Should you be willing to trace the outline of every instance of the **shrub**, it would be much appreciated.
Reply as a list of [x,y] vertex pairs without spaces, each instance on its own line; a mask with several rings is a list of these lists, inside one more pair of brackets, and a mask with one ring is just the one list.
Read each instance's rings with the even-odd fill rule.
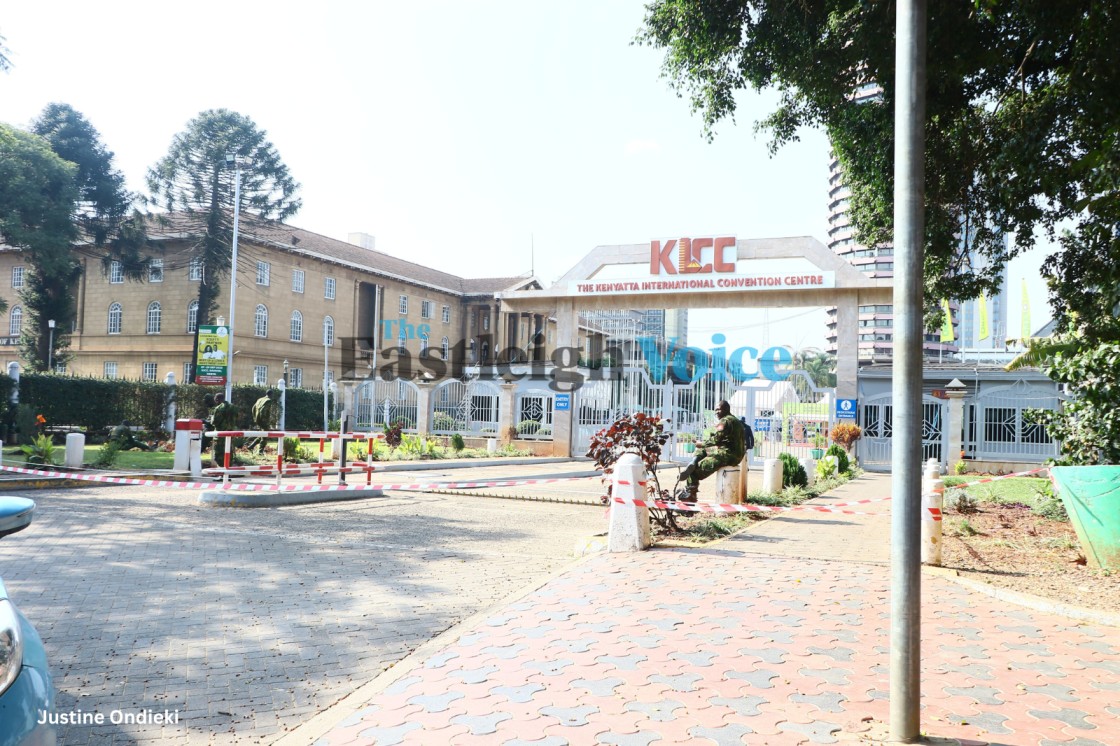
[[794,487],[806,487],[808,484],[808,477],[806,471],[795,456],[787,452],[778,454],[783,466],[783,488]]
[[384,440],[387,446],[393,449],[398,448],[402,442],[402,432],[406,425],[405,420],[398,420],[386,428],[384,434]]
[[850,460],[847,452],[840,445],[833,444],[826,450],[826,456],[831,456],[835,458],[836,462],[836,468],[838,473],[845,474],[849,472],[850,468]]
[[954,471],[956,475],[961,475],[965,474],[968,470],[968,466],[966,462],[962,460],[957,462],[954,467]]
[[528,419],[519,422],[516,427],[518,435],[534,435],[538,433],[541,428],[541,423],[536,420]]
[[816,472],[818,479],[827,479],[837,473],[837,457],[827,454],[817,462],[816,468]]
[[97,456],[93,464],[97,468],[111,468],[117,460],[122,445],[119,440],[110,438],[105,441],[100,448]]
[[1050,520],[1065,522],[1069,521],[1069,517],[1063,502],[1058,495],[1055,494],[1050,484],[1045,484],[1043,488],[1039,490],[1039,494],[1036,507],[1034,508],[1034,512],[1039,515]]
[[31,464],[53,465],[54,461],[54,456],[56,449],[52,439],[49,435],[42,434],[35,437],[31,443],[21,446],[21,450],[27,456],[26,463]]
[[454,417],[445,412],[440,411],[434,413],[432,425],[433,430],[438,431],[456,431],[463,428]]
[[860,427],[856,425],[848,423],[841,423],[832,428],[830,435],[833,442],[842,447],[846,451],[850,452],[851,446],[862,436],[862,431]]
[[457,454],[461,452],[465,449],[465,442],[463,436],[459,433],[454,433],[450,439],[450,443],[451,447]]

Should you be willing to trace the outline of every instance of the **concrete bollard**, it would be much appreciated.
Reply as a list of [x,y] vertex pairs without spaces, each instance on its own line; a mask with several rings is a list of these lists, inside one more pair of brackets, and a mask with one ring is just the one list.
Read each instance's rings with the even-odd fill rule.
[[645,550],[651,545],[651,532],[648,508],[637,505],[630,501],[646,499],[644,484],[646,480],[644,465],[638,454],[628,453],[622,455],[616,463],[612,478],[612,497],[617,497],[629,501],[625,503],[612,502],[610,508],[608,552],[628,552]]
[[716,504],[741,504],[742,500],[739,493],[740,477],[740,470],[744,467],[740,466],[720,467],[715,474],[716,486]]
[[763,466],[762,491],[767,494],[776,494],[781,492],[783,480],[783,468],[781,460],[777,459],[766,459]]
[[944,486],[942,480],[933,478],[923,490],[922,501],[922,518],[921,525],[922,529],[921,560],[923,564],[934,566],[942,566],[942,515]]
[[805,470],[807,478],[807,487],[811,488],[815,485],[816,475],[816,461],[810,457],[804,457],[798,460],[800,464]]
[[69,433],[66,437],[64,463],[67,468],[81,468],[84,458],[85,435],[81,433]]
[[486,440],[488,453],[496,453],[498,450],[498,442],[497,438],[487,438]]
[[940,476],[940,463],[935,459],[930,458],[926,463],[923,469],[923,479],[928,480],[938,479]]

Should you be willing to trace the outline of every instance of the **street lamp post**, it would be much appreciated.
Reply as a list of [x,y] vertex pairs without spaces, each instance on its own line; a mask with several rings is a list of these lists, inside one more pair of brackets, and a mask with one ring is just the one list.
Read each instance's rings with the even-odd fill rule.
[[280,387],[281,405],[279,423],[279,428],[281,431],[285,430],[286,424],[286,392],[289,382],[289,360],[283,359],[283,378],[279,381]]
[[227,373],[225,389],[225,397],[227,402],[232,402],[232,386],[235,308],[237,280],[238,238],[241,173],[240,166],[234,154],[226,154],[226,164],[235,166],[235,185],[231,256],[230,299],[228,338],[230,353],[227,368]]
[[53,318],[48,321],[49,336],[48,351],[48,359],[47,372],[51,372],[53,365],[53,336],[56,322]]
[[327,433],[329,426],[328,406],[329,370],[329,345],[324,334],[324,362],[323,379],[322,383],[323,387],[323,431]]

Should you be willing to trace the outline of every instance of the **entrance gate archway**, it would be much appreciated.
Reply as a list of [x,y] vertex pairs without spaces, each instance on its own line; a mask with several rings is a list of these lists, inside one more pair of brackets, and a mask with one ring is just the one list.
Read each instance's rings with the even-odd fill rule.
[[[836,307],[837,351],[837,397],[855,400],[857,394],[858,310],[861,305],[891,304],[893,284],[888,279],[869,278],[814,238],[741,239],[726,237],[686,238],[596,248],[548,290],[510,291],[497,295],[505,311],[552,314],[556,320],[556,347],[578,350],[580,311],[656,309]],[[568,408],[554,412],[554,439],[557,456],[580,455],[581,429],[597,418],[604,421],[618,405],[605,381],[583,381],[581,385],[561,385],[561,391],[591,387]]]

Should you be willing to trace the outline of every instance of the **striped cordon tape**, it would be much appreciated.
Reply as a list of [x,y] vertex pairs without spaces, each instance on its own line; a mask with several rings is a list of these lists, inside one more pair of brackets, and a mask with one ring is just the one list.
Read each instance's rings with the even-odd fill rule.
[[654,500],[631,499],[622,497],[613,497],[613,502],[619,504],[631,504],[642,507],[693,512],[715,513],[804,511],[871,516],[882,514],[869,512],[851,510],[830,506],[811,506],[807,505],[791,506],[764,506],[749,504],[719,504],[698,502],[694,503],[689,502]]

